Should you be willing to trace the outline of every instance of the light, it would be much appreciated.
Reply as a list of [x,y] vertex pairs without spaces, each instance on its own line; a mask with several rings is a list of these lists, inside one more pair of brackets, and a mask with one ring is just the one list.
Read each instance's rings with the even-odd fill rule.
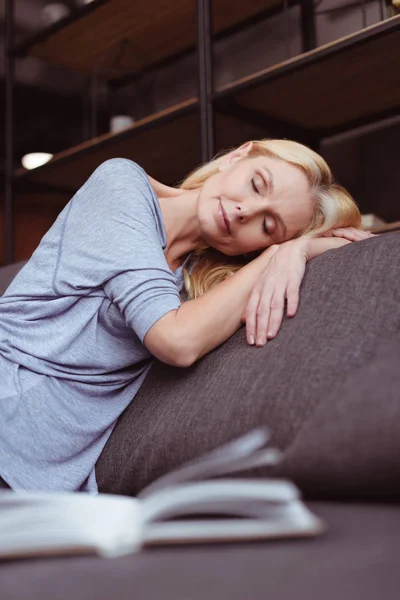
[[22,165],[25,169],[30,170],[34,169],[43,165],[50,161],[54,155],[49,153],[37,152],[33,152],[35,153],[30,153],[23,156],[21,160]]

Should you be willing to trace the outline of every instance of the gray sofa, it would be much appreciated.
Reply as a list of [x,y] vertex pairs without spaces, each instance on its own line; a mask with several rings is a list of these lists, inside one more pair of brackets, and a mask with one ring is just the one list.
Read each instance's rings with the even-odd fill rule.
[[[93,557],[53,558],[0,564],[0,588],[2,600],[49,599],[188,600],[300,599],[349,600],[394,600],[400,596],[400,264],[400,234],[392,232],[323,254],[309,263],[301,292],[301,305],[295,318],[285,320],[277,338],[260,349],[246,345],[244,328],[188,370],[174,368],[156,361],[137,396],[120,418],[98,462],[97,477],[101,491],[134,495],[145,485],[172,468],[262,424],[269,426],[274,444],[283,450],[283,462],[273,471],[258,472],[289,477],[299,485],[309,506],[329,524],[328,532],[316,539],[151,549],[135,555],[108,561]],[[19,265],[0,271],[0,290],[18,269]]]

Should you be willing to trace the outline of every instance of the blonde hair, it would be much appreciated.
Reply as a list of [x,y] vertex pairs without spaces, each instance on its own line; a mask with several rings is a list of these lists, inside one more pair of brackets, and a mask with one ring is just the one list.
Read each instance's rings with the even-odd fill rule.
[[[312,219],[308,226],[295,237],[315,237],[334,228],[340,227],[359,226],[361,219],[357,205],[345,188],[335,182],[331,171],[325,160],[318,154],[307,146],[294,141],[283,139],[264,139],[254,141],[252,146],[247,156],[251,158],[262,155],[270,158],[282,160],[299,168],[306,176],[314,203],[314,211]],[[211,288],[236,272],[249,261],[249,256],[227,256],[211,247],[206,247],[193,251],[190,270],[183,268],[185,289],[189,300],[199,297]],[[217,173],[225,155],[234,149],[222,151],[211,161],[202,165],[193,171],[180,183],[179,188],[193,190],[201,187],[207,179]],[[250,260],[255,258],[261,251],[252,254]]]

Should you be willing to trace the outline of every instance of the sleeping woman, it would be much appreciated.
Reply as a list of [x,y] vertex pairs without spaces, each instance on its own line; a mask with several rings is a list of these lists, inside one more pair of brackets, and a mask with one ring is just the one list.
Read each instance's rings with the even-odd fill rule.
[[320,254],[373,235],[359,230],[360,215],[356,204],[344,188],[335,183],[327,163],[310,148],[290,140],[270,139],[247,142],[193,171],[176,189],[157,181],[131,160],[116,157],[101,164],[70,200],[0,300],[0,485],[15,490],[97,492],[95,464],[120,414],[135,397],[155,358],[182,369],[191,365],[224,342],[245,324],[247,342],[255,351],[277,335],[284,316],[294,317],[299,304],[299,291],[307,262]]

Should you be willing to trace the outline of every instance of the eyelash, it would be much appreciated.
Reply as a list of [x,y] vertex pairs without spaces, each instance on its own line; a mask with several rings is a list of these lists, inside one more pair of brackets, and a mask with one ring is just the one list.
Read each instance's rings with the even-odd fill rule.
[[[254,191],[259,195],[260,195],[259,191],[256,186],[254,182],[254,178],[253,177],[251,181]],[[263,232],[268,235],[269,234],[269,230],[264,220],[263,227]]]

